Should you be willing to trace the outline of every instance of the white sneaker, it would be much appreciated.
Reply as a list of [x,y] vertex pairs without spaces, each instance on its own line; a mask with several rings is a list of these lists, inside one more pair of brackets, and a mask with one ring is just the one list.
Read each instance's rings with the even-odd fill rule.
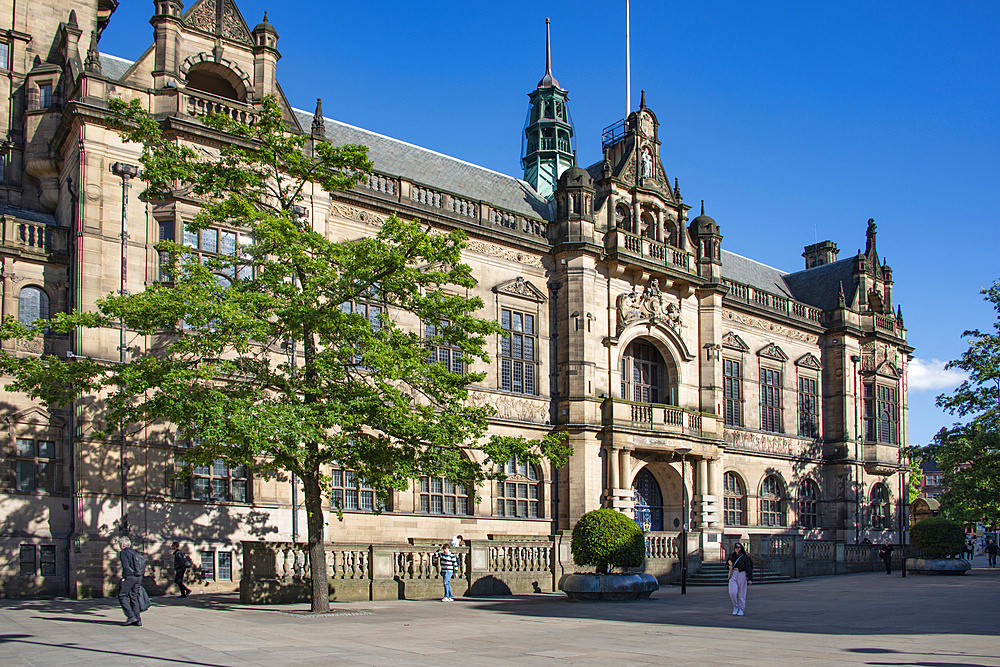
[[451,601],[451,599],[447,597],[444,597],[440,600],[443,602],[447,602]]
[[733,609],[732,615],[738,615],[739,610],[738,609],[735,605]]
[[737,614],[738,616],[742,616],[744,615],[744,611],[739,609]]

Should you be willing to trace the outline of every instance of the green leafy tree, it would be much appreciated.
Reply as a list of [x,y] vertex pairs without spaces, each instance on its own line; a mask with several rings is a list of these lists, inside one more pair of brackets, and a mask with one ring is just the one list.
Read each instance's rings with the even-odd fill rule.
[[[465,242],[461,232],[438,233],[421,224],[391,216],[371,238],[329,240],[301,213],[305,191],[314,187],[328,192],[351,188],[371,167],[363,145],[332,146],[288,131],[275,98],[269,96],[252,126],[218,115],[205,119],[207,127],[226,136],[218,157],[206,158],[162,131],[162,125],[134,103],[109,102],[124,140],[141,144],[147,201],[193,196],[201,208],[185,228],[192,231],[223,226],[246,231],[253,242],[230,256],[200,261],[195,252],[171,241],[157,245],[167,258],[172,284],[155,284],[139,293],[101,297],[96,312],[62,314],[28,328],[9,318],[3,324],[2,337],[34,337],[45,327],[66,332],[78,327],[109,327],[123,319],[128,330],[153,339],[151,349],[118,366],[87,359],[1,357],[0,368],[16,378],[11,386],[52,407],[82,395],[102,395],[107,425],[167,421],[193,440],[185,460],[205,464],[217,458],[252,467],[259,475],[290,474],[301,480],[306,510],[313,611],[329,610],[322,498],[330,483],[323,471],[333,464],[352,469],[384,499],[424,475],[445,477],[474,487],[500,475],[499,464],[511,459],[560,462],[567,454],[559,438],[486,437],[491,408],[468,406],[468,386],[485,378],[482,372],[457,373],[428,359],[429,344],[460,348],[466,365],[486,360],[486,337],[499,331],[496,323],[475,317],[483,301],[462,295],[477,284],[460,254]],[[437,325],[430,337],[421,337],[422,322]],[[476,460],[466,454],[469,449],[481,450]]]
[[575,563],[579,565],[591,565],[595,567],[598,574],[610,574],[615,567],[623,569],[642,566],[645,559],[645,541],[643,531],[635,522],[616,510],[605,508],[587,512],[579,520],[572,531],[571,549]]
[[914,525],[911,532],[911,542],[929,558],[945,558],[957,556],[965,550],[966,536],[961,523],[942,517],[930,517]]
[[969,376],[951,393],[938,396],[937,404],[949,412],[969,420],[938,433],[933,442],[927,449],[927,455],[935,460],[943,472],[944,492],[940,498],[943,510],[951,517],[969,523],[980,521],[995,526],[1000,524],[1000,418],[1000,282],[996,282],[983,292],[986,300],[991,303],[998,316],[991,333],[978,330],[965,331],[962,336],[969,341],[969,349],[958,359],[950,362],[946,367],[964,370]]
[[907,503],[911,503],[919,497],[920,492],[924,475],[920,466],[924,459],[924,448],[917,446],[906,447],[903,453],[905,464],[907,468]]

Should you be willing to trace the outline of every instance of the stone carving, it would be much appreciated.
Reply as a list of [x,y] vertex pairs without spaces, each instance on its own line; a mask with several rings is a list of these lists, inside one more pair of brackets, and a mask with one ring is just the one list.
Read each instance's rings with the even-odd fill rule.
[[821,370],[822,366],[819,360],[811,353],[807,353],[801,357],[795,362],[798,366],[814,370]]
[[748,326],[777,334],[787,338],[817,344],[818,340],[818,336],[802,331],[798,331],[742,313],[734,311],[729,311],[725,313],[725,317],[732,321],[739,322]]
[[547,299],[545,294],[531,283],[525,280],[521,275],[514,279],[514,280],[499,284],[493,288],[494,292],[527,299],[534,301],[538,303],[544,303]]
[[383,224],[387,218],[384,216],[362,209],[347,205],[331,204],[329,215],[331,216],[336,215],[345,218],[358,221],[377,226]]
[[44,339],[40,337],[32,339],[16,339],[16,347],[17,351],[32,354],[41,354],[46,351],[46,345]]
[[528,266],[543,268],[542,260],[537,256],[513,250],[482,241],[472,240],[467,243],[467,249],[476,252],[500,258],[504,260],[515,262]]
[[779,346],[773,343],[772,342],[757,352],[758,356],[782,362],[786,362],[789,358]]
[[726,430],[724,436],[727,449],[736,449],[798,458],[807,454],[807,450],[813,442],[775,435],[746,431]]
[[737,350],[741,352],[748,352],[750,349],[748,345],[735,332],[729,331],[722,338],[722,345],[728,348]]
[[549,423],[549,416],[550,405],[548,401],[536,399],[524,398],[503,394],[498,394],[490,392],[472,391],[469,395],[469,404],[476,407],[482,407],[489,406],[495,409],[495,417],[500,419],[545,424]]
[[659,289],[658,279],[654,278],[650,283],[643,288],[641,295],[637,295],[634,287],[630,292],[620,294],[616,300],[618,331],[619,335],[625,327],[637,321],[648,319],[663,323],[677,331],[681,326],[681,308],[682,302],[679,297],[675,301]]
[[[214,34],[248,45],[252,44],[250,34],[233,0],[207,0],[195,8],[185,20],[187,25]],[[222,1],[221,26],[219,24],[217,3]]]
[[648,148],[643,150],[641,159],[642,167],[642,176],[646,178],[652,178],[654,175],[653,161],[652,156]]

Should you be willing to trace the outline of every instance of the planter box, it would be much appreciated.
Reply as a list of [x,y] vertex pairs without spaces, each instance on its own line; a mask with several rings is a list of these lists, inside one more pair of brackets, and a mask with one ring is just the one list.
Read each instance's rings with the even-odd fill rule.
[[971,565],[968,561],[961,559],[936,559],[912,558],[907,560],[907,570],[911,573],[916,574],[939,575],[964,575],[967,571],[971,569]]

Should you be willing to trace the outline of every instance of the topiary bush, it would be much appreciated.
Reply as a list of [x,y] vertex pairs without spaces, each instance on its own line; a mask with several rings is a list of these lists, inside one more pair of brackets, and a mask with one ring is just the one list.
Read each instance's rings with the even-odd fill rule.
[[614,568],[642,567],[645,557],[645,544],[643,532],[636,523],[620,512],[610,509],[600,509],[589,512],[582,516],[573,529],[571,546],[574,562],[578,565],[590,565],[595,567],[598,574],[607,574]]
[[913,526],[911,530],[911,542],[929,558],[942,558],[953,557],[963,553],[965,546],[965,533],[961,523],[942,517],[932,517],[921,521]]

